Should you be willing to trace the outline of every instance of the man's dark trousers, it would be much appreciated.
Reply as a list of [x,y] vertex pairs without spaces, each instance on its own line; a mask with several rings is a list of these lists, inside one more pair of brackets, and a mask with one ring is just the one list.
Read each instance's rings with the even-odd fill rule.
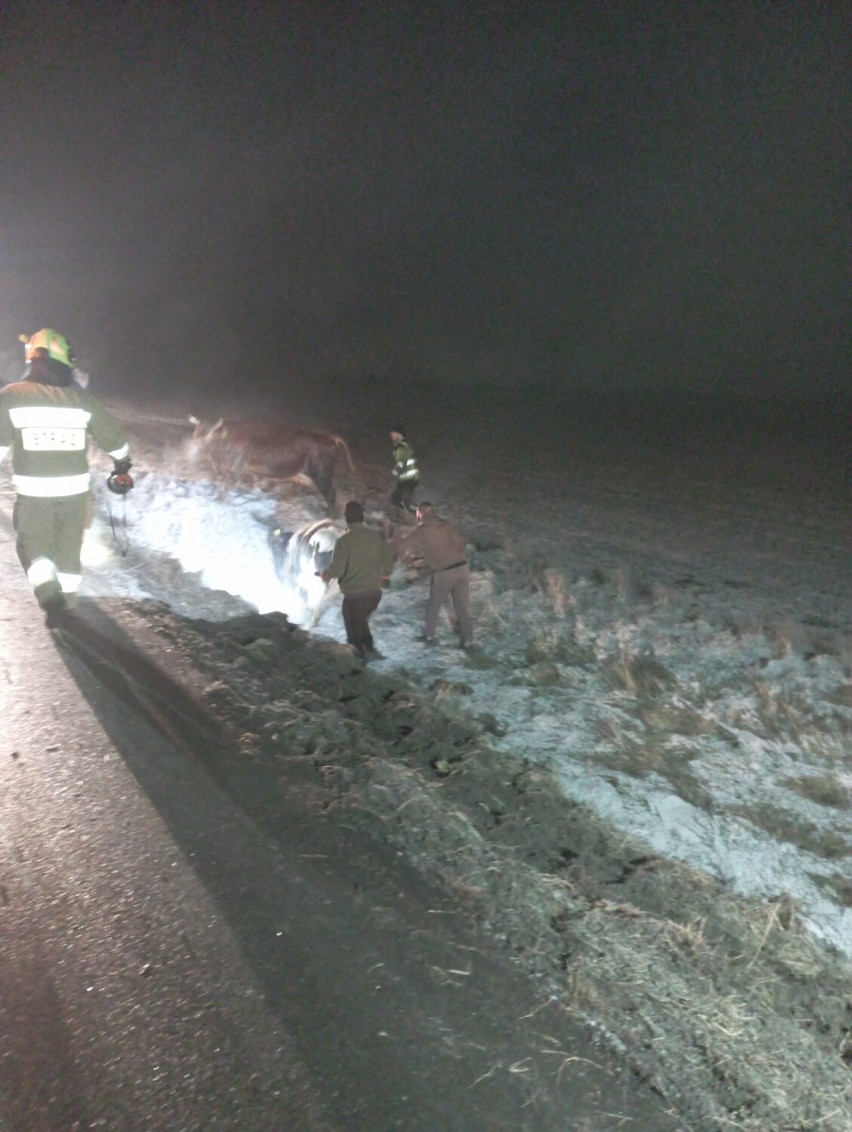
[[370,589],[344,594],[342,604],[342,615],[348,643],[361,653],[374,649],[373,639],[369,626],[369,617],[379,605],[382,595],[381,589]]

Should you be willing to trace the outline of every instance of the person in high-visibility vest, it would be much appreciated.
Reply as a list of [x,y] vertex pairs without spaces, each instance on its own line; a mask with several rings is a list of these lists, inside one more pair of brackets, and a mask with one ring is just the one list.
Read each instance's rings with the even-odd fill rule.
[[393,473],[396,483],[389,501],[396,507],[411,512],[416,510],[413,500],[414,493],[420,482],[420,475],[414,451],[404,434],[404,429],[400,426],[396,426],[390,432],[394,462]]
[[90,506],[90,478],[88,447],[90,438],[114,459],[113,490],[123,493],[131,487],[129,447],[120,424],[97,399],[73,380],[74,356],[65,338],[55,330],[44,328],[26,341],[25,353],[28,369],[25,378],[0,388],[0,462],[12,450],[12,480],[16,495],[13,517],[18,557],[50,627],[59,626],[75,605],[82,577],[81,549]]

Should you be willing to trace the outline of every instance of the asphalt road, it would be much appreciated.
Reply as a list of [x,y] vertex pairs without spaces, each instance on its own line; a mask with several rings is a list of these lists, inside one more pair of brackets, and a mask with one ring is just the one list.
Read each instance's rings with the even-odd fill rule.
[[564,1010],[536,996],[534,987],[381,842],[332,827],[321,842],[303,813],[264,818],[264,784],[248,769],[237,787],[210,773],[200,729],[197,752],[165,734],[101,672],[47,632],[15,559],[8,517],[0,517],[0,1132],[72,1132],[76,1130],[311,1130],[457,1132],[629,1128],[657,1132],[677,1128],[659,1099],[611,1062]]

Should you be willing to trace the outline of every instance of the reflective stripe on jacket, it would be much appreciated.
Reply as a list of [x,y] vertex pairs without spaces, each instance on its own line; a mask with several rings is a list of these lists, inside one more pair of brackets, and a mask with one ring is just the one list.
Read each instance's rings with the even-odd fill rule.
[[394,443],[393,448],[394,465],[393,473],[397,480],[403,482],[419,479],[419,471],[413,449],[409,443],[403,439]]
[[97,399],[77,386],[55,386],[32,381],[22,381],[0,389],[0,459],[11,446],[13,457],[13,483],[18,494],[40,497],[63,497],[85,493],[89,490],[90,482],[87,448],[90,437],[114,459],[122,459],[130,453],[120,425]]

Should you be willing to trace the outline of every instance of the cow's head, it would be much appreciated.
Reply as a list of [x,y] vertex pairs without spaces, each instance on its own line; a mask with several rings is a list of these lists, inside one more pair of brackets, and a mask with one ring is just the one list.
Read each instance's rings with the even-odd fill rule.
[[194,440],[208,440],[224,433],[224,420],[221,418],[213,424],[204,422],[193,416],[189,416],[189,422],[195,427],[191,438]]

